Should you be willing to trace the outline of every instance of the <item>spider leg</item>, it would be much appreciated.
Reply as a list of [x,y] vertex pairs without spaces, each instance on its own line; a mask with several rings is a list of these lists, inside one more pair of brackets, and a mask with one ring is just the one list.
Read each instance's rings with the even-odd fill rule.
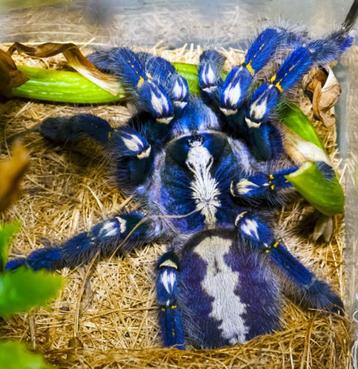
[[151,242],[159,237],[161,233],[161,229],[160,224],[156,224],[154,219],[146,219],[143,213],[137,212],[130,212],[119,215],[93,226],[90,231],[81,233],[58,246],[46,247],[35,250],[26,257],[15,258],[9,261],[6,266],[6,270],[12,270],[24,265],[34,270],[44,269],[51,270],[57,270],[66,267],[73,268],[88,262],[98,255],[103,257],[107,257],[119,252],[127,252],[140,245]]
[[189,89],[187,81],[177,73],[173,65],[164,59],[147,53],[135,53],[127,48],[114,48],[107,52],[96,52],[88,57],[89,59],[102,70],[112,73],[118,76],[129,94],[133,97],[139,109],[150,113],[152,117],[161,123],[168,123],[173,117],[176,110],[181,110],[186,104],[189,98]]
[[157,265],[157,277],[156,281],[157,301],[160,307],[159,318],[162,334],[163,343],[167,347],[175,346],[177,349],[185,349],[184,338],[184,329],[182,319],[181,312],[177,305],[177,296],[179,272],[179,261],[177,256],[172,252],[167,252],[159,258]]
[[112,134],[113,129],[106,120],[103,119],[91,114],[79,114],[69,117],[53,117],[45,119],[39,127],[40,133],[47,139],[57,144],[70,144],[70,145],[79,143],[84,138],[89,138],[103,145],[107,144]]
[[270,82],[264,83],[255,90],[249,100],[244,119],[248,129],[248,134],[252,137],[251,142],[259,153],[258,158],[261,160],[268,160],[273,158],[271,151],[272,142],[265,132],[271,114],[277,106],[282,95],[296,85],[296,84],[311,67],[316,64],[328,63],[338,59],[341,55],[352,43],[352,37],[346,33],[336,32],[324,39],[309,42],[306,46],[301,46],[295,49],[284,61],[276,73],[271,77]]
[[219,99],[219,89],[223,81],[222,80],[221,75],[225,60],[225,57],[220,53],[215,50],[205,50],[200,56],[198,71],[199,86],[205,96],[207,96],[212,100],[218,103]]
[[327,283],[319,279],[296,258],[290,253],[286,246],[275,238],[271,228],[258,216],[248,212],[242,212],[236,219],[235,223],[239,231],[239,236],[253,248],[266,254],[269,262],[273,265],[278,274],[283,277],[284,281],[283,286],[295,301],[302,306],[308,308],[321,309],[333,312],[340,312],[344,310],[343,304],[340,298],[331,288]]
[[243,63],[233,67],[225,79],[220,89],[219,100],[219,106],[225,115],[230,115],[235,114],[242,105],[246,98],[250,87],[255,75],[266,65],[282,41],[285,32],[282,30],[274,28],[268,28],[259,34],[259,35],[250,46],[247,52]]
[[[142,126],[146,124],[145,129],[141,129],[142,133],[138,132],[136,125],[126,125],[116,129],[113,129],[108,122],[96,116],[89,114],[81,114],[69,117],[58,117],[46,119],[40,126],[40,133],[47,139],[57,144],[61,144],[82,150],[84,141],[91,144],[95,142],[99,144],[112,154],[115,159],[115,166],[117,178],[125,188],[127,186],[137,185],[144,182],[153,164],[152,146],[148,141],[155,144],[154,135],[158,142],[158,136],[166,136],[163,130],[153,128],[144,118],[137,118],[130,121],[138,120],[142,122]],[[93,155],[93,145],[90,145],[90,154]]]
[[269,174],[263,172],[259,172],[246,178],[231,182],[230,191],[232,195],[255,205],[264,201],[274,205],[278,204],[282,205],[284,197],[280,196],[280,192],[284,192],[284,190],[292,188],[292,184],[287,181],[286,175],[296,171],[298,168],[296,165],[291,167],[282,169],[273,173]]

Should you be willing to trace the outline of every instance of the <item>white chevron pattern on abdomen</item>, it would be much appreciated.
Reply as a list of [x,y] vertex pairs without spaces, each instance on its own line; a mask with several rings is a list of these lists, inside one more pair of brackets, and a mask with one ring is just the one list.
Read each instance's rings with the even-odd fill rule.
[[213,298],[212,307],[212,312],[208,315],[221,323],[219,326],[223,338],[228,340],[230,344],[241,343],[246,342],[246,336],[249,330],[242,316],[246,313],[246,305],[242,303],[239,296],[234,292],[239,283],[239,273],[231,269],[225,262],[224,258],[229,252],[232,241],[227,239],[216,236],[212,236],[204,239],[194,248],[193,252],[200,256],[207,264],[207,268],[205,277],[201,284],[203,289],[209,296]]

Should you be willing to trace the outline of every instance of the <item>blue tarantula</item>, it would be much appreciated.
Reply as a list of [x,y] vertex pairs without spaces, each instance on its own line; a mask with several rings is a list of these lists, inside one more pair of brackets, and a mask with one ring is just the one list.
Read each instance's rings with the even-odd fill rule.
[[[114,129],[103,119],[87,114],[64,118],[49,118],[39,127],[43,136],[57,144],[80,144],[83,138],[90,138],[102,145],[113,155],[114,170],[119,188],[139,200],[145,210],[118,214],[58,246],[46,247],[33,251],[28,257],[12,259],[6,266],[9,270],[24,266],[34,269],[56,270],[66,267],[72,268],[89,261],[99,254],[104,257],[128,252],[144,244],[159,240],[169,243],[168,251],[158,260],[156,285],[160,324],[164,345],[184,348],[187,343],[196,347],[209,348],[244,342],[258,335],[266,334],[279,328],[282,294],[288,295],[293,301],[306,308],[321,309],[331,312],[343,312],[343,302],[326,282],[320,280],[296,258],[289,251],[273,230],[275,210],[292,200],[295,190],[285,177],[298,169],[284,151],[281,135],[272,116],[282,96],[293,87],[312,66],[337,60],[353,41],[348,32],[352,25],[346,22],[342,28],[323,39],[312,41],[301,35],[279,28],[269,28],[260,33],[248,49],[243,63],[233,67],[225,78],[222,72],[224,57],[213,49],[202,53],[198,70],[200,96],[190,96],[188,83],[167,60],[142,52],[136,53],[124,47],[93,53],[89,59],[100,69],[118,76],[139,110],[123,127]],[[257,87],[257,75],[283,48],[291,51],[271,79]],[[329,174],[331,167],[322,162],[319,167]]]

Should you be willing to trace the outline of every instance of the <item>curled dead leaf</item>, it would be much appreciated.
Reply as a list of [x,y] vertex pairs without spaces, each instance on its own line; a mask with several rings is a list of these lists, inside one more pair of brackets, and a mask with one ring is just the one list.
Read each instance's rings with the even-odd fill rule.
[[304,89],[312,94],[312,107],[315,118],[323,122],[327,126],[334,124],[335,120],[334,106],[335,106],[341,93],[341,87],[331,68],[328,66],[324,68],[315,68],[304,78],[303,83]]
[[118,80],[115,76],[104,73],[98,70],[81,52],[78,46],[72,43],[46,43],[34,46],[27,46],[20,43],[16,42],[7,50],[10,55],[16,51],[33,57],[44,58],[53,56],[62,53],[71,67],[88,79],[103,89],[115,96],[119,94],[121,91],[120,85]]
[[17,143],[13,148],[12,153],[12,157],[8,159],[0,160],[0,211],[3,211],[7,208],[17,199],[20,189],[20,184],[25,172],[28,167],[29,163],[29,156],[27,151],[22,144]]
[[7,52],[0,50],[0,95],[7,95],[10,90],[21,85],[27,81],[27,77],[20,71],[17,68],[15,63]]

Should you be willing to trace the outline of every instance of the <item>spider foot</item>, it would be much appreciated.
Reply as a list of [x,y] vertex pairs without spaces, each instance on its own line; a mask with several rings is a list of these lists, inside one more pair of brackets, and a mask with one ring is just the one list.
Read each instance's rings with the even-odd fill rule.
[[341,299],[332,289],[326,282],[316,279],[315,279],[309,287],[305,288],[304,294],[302,295],[300,303],[303,306],[308,308],[324,310],[330,312],[342,314],[344,313],[344,307],[343,303]]

